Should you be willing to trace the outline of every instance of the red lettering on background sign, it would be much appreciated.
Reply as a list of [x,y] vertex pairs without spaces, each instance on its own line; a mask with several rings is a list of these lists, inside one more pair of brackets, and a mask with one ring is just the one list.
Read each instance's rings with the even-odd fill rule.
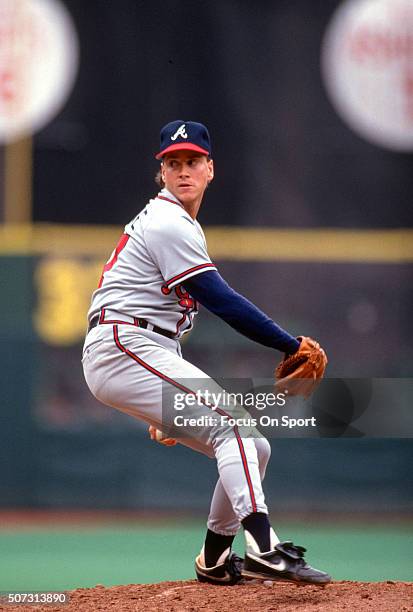
[[358,61],[363,62],[370,61],[386,63],[390,61],[413,58],[413,34],[407,33],[402,33],[398,34],[391,31],[383,31],[373,30],[368,27],[362,27],[355,31],[350,38],[349,42],[350,52],[353,58]]
[[15,88],[14,77],[10,71],[0,72],[0,98],[8,102],[15,98]]
[[[395,5],[391,15],[388,29],[377,24],[375,28],[372,24],[366,24],[357,28],[349,35],[348,46],[351,59],[364,65],[368,64],[385,69],[400,70],[400,77],[401,91],[404,97],[405,115],[409,123],[413,122],[413,72],[411,68],[413,61],[413,29],[408,25],[413,22],[413,13],[409,10],[402,10],[402,7]],[[395,65],[394,61],[400,63]]]

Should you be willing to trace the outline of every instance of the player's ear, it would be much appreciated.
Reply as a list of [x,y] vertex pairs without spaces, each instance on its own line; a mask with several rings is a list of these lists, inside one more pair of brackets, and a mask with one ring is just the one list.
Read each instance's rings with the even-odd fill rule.
[[213,161],[214,160],[210,159],[207,161],[208,167],[208,183],[209,183],[213,180],[214,176],[214,168]]
[[160,172],[162,181],[165,183],[165,182],[164,165],[162,160],[160,167]]

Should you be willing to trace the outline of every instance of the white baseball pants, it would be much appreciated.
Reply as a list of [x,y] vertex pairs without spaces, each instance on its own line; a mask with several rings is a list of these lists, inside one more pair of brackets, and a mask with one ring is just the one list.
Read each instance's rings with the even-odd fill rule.
[[[162,408],[165,397],[165,388],[191,395],[210,389],[218,390],[217,383],[202,371],[183,359],[179,342],[156,333],[126,324],[102,324],[92,329],[88,334],[85,341],[82,360],[85,378],[92,393],[99,401],[163,430],[165,422],[165,412]],[[207,527],[216,533],[233,536],[239,528],[241,520],[253,512],[268,512],[262,488],[262,482],[270,454],[270,446],[267,440],[248,428],[243,430],[236,427],[219,428],[212,426],[180,428],[179,442],[212,458],[216,458],[219,476],[213,495]],[[203,404],[189,409],[190,415],[196,418],[213,415],[212,406]],[[220,413],[227,410],[226,406],[216,408]]]

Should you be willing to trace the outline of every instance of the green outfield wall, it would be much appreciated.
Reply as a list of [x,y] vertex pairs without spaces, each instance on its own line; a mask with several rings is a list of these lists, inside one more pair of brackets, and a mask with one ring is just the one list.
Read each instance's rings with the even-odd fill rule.
[[[137,421],[97,403],[84,384],[80,361],[87,306],[106,256],[97,248],[74,255],[63,248],[60,254],[52,239],[47,249],[43,238],[35,249],[33,239],[25,246],[16,242],[0,258],[0,361],[1,385],[0,506],[116,508],[206,510],[217,470],[214,462],[185,448],[166,449],[149,441],[145,428]],[[320,339],[330,356],[330,376],[403,377],[412,376],[411,267],[407,261],[292,261],[279,259],[256,261],[223,259],[216,262],[227,280],[293,333],[305,332]],[[272,440],[272,461],[265,483],[266,493],[280,511],[410,513],[412,508],[412,488],[411,465],[413,446],[410,439],[362,439]],[[214,377],[271,376],[277,354],[246,340],[203,310],[193,333],[182,343],[185,356]]]

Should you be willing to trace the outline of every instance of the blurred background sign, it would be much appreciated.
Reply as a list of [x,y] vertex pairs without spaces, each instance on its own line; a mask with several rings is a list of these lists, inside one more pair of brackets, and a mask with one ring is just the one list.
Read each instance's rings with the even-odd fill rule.
[[47,124],[61,109],[72,89],[78,66],[78,40],[74,25],[65,5],[58,0],[0,0],[0,142],[12,142],[36,132]]
[[411,0],[347,0],[338,6],[327,28],[322,51],[322,66],[325,85],[334,106],[344,121],[362,137],[375,144],[396,151],[413,151],[413,4]]
[[3,142],[1,161],[2,190],[0,188],[0,223],[28,222],[32,221],[32,143],[31,136],[53,119],[65,103],[73,87],[78,68],[78,39],[74,24],[64,4],[57,0],[0,0],[0,147]]

